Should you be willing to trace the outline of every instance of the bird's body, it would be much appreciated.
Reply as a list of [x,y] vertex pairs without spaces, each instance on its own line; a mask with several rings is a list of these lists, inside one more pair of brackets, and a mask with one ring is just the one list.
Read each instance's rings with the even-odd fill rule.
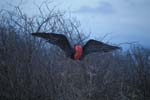
[[68,40],[65,35],[61,34],[51,33],[40,33],[36,32],[38,33],[32,33],[33,37],[34,36],[40,37],[46,39],[49,43],[59,46],[66,54],[66,56],[75,60],[79,60],[83,58],[90,53],[97,52],[108,52],[114,50],[120,49],[120,47],[114,46],[109,45],[99,41],[95,40],[92,39],[87,42],[84,46],[82,46],[78,44],[74,45],[74,48],[72,48]]

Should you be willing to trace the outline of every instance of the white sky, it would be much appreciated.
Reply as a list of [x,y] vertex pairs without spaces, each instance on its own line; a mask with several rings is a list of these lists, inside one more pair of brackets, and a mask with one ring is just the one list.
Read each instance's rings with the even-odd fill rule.
[[[60,9],[64,10],[71,14],[75,17],[81,22],[82,28],[85,32],[90,32],[92,33],[92,37],[94,37],[98,39],[98,37],[102,37],[108,33],[112,33],[107,37],[106,37],[105,41],[109,41],[109,42],[118,44],[124,42],[140,41],[138,42],[146,47],[150,47],[150,43],[148,43],[148,42],[150,38],[150,0],[53,0],[53,3],[49,6],[55,5]],[[31,14],[36,12],[35,8],[36,8],[34,4],[40,5],[42,1],[43,0],[22,0],[24,5],[23,7],[26,12]],[[17,5],[20,0],[0,0],[0,4],[1,8],[5,8],[9,7],[5,4],[7,3],[15,4]]]

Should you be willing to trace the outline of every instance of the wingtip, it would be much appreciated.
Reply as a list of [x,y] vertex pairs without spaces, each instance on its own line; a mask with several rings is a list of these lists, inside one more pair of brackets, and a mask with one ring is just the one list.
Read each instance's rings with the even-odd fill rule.
[[122,50],[122,48],[117,46],[116,47],[117,50]]
[[43,33],[36,32],[35,33],[31,33],[32,36],[37,36]]
[[30,34],[34,36],[36,34],[37,33],[32,33]]
[[111,50],[122,50],[122,48],[118,46],[111,46]]

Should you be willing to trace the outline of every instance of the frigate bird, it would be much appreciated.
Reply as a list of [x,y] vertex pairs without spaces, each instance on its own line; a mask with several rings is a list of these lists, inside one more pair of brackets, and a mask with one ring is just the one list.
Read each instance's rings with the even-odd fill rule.
[[87,43],[83,46],[82,46],[79,44],[75,44],[74,47],[71,46],[66,36],[62,34],[51,33],[37,32],[36,33],[32,33],[32,35],[38,37],[42,38],[46,40],[50,43],[54,45],[57,45],[59,47],[65,52],[66,56],[72,59],[76,60],[80,60],[82,59],[87,55],[91,53],[97,52],[101,53],[104,52],[108,52],[119,49],[121,48],[117,46],[113,46],[99,41],[91,39],[87,41]]

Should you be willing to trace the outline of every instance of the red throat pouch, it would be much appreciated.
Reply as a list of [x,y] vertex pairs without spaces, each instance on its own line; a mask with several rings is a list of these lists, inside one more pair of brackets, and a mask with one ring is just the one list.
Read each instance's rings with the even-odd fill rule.
[[81,58],[82,54],[83,51],[81,46],[80,45],[76,45],[74,49],[75,49],[74,59],[77,60],[79,60]]

